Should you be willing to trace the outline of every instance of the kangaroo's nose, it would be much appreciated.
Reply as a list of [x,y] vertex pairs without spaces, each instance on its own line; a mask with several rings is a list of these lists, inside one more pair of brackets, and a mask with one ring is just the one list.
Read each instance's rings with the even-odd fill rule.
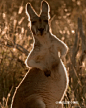
[[44,29],[42,28],[37,29],[40,31],[41,35],[43,34]]

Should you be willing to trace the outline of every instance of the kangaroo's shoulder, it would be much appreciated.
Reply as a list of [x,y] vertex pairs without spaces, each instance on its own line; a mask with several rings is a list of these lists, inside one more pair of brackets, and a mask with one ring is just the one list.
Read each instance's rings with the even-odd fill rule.
[[51,33],[50,36],[51,43],[52,42],[59,42],[57,41],[62,42],[58,37],[57,39],[57,36]]

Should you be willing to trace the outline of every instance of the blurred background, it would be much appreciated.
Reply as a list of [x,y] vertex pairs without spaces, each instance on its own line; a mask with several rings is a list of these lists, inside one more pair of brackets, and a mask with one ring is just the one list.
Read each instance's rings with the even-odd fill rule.
[[[22,79],[28,70],[26,67],[24,62],[32,48],[33,44],[33,41],[31,31],[30,31],[28,19],[25,13],[25,6],[27,2],[30,2],[38,14],[40,11],[40,7],[39,9],[42,0],[0,0],[0,108],[10,108],[11,100],[16,87]],[[86,0],[45,0],[49,3],[51,11],[50,10],[51,19],[51,23],[52,33],[56,35],[56,36],[67,44],[69,48],[69,51],[67,55],[63,61],[67,69],[69,77],[70,80],[68,89],[66,94],[64,98],[64,101],[69,101],[72,103],[70,104],[64,104],[64,108],[86,108],[86,58],[86,32],[85,34],[86,28]],[[75,101],[75,103],[72,102]]]

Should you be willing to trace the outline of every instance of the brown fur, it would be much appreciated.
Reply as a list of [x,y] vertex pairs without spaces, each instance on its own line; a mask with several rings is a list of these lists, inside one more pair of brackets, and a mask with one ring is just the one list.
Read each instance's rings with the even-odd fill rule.
[[[60,40],[50,32],[49,27],[50,27],[49,24],[49,18],[50,20],[49,14],[50,10],[49,5],[46,1],[42,2],[40,15],[37,15],[36,13],[32,7],[29,3],[27,4],[26,9],[27,14],[30,19],[31,25],[31,30],[33,34],[34,43],[34,47],[33,48],[29,54],[26,60],[26,62],[25,62],[27,67],[33,67],[40,68],[42,70],[47,72],[47,70],[51,71],[53,66],[53,64],[58,66],[60,59],[61,58],[65,56],[68,50],[68,49],[67,45]],[[58,52],[60,52],[60,57],[58,53]]]
[[[60,73],[56,75],[58,76],[53,79],[53,78],[49,76],[50,77],[46,77],[44,74],[44,72],[39,69],[35,68],[32,68],[26,75],[23,79],[19,85],[16,89],[12,100],[11,108],[57,108],[58,105],[55,104],[56,101],[60,101],[63,97],[64,91],[66,88],[67,81],[66,78],[67,77],[65,73],[64,72],[60,74]],[[63,78],[61,74],[64,74],[62,75],[66,77],[65,78],[63,81]],[[58,108],[60,108],[59,106]]]
[[[49,31],[49,18],[50,20],[49,12],[50,10],[49,5],[47,2],[43,1],[41,6],[41,10],[40,15],[37,15],[30,4],[27,4],[26,8],[29,19],[31,22],[31,30],[34,36],[34,45],[33,49],[28,56],[26,61],[26,65],[30,67],[32,67],[29,72],[28,72],[15,91],[12,101],[11,108],[62,108],[62,105],[56,105],[55,101],[62,101],[63,98],[68,86],[68,75],[65,67],[61,59],[65,55],[66,55],[68,48],[65,43],[64,43],[55,36]],[[58,52],[60,52],[60,56],[59,56]]]

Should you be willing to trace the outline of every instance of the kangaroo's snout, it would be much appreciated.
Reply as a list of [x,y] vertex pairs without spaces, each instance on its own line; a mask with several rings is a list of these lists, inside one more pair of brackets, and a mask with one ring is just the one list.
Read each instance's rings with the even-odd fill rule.
[[43,35],[44,28],[39,28],[38,30],[40,31],[41,35]]

